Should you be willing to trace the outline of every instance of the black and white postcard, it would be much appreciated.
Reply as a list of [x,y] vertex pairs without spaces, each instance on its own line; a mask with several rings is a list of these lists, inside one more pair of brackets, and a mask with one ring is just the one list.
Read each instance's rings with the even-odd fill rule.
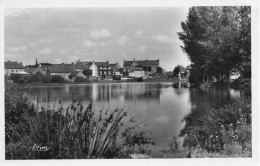
[[232,1],[228,2],[216,1],[196,1],[192,3],[187,1],[166,2],[152,1],[93,1],[27,1],[1,1],[2,26],[1,53],[2,80],[1,143],[1,166],[34,164],[47,165],[67,164],[118,165],[184,165],[259,165],[259,56],[259,10],[257,1]]

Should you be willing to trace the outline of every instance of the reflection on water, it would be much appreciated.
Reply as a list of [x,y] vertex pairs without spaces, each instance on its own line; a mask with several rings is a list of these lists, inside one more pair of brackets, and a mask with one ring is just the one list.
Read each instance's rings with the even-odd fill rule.
[[182,121],[183,117],[190,111],[191,107],[195,105],[203,111],[211,107],[216,107],[230,102],[243,96],[244,92],[240,90],[236,90],[232,89],[228,90],[212,89],[191,89],[179,87],[176,89],[172,83],[95,83],[93,84],[75,85],[69,84],[54,86],[39,86],[31,87],[28,93],[33,102],[36,104],[47,106],[55,106],[59,100],[62,100],[65,107],[71,104],[72,99],[76,99],[81,100],[85,107],[88,103],[93,102],[95,109],[98,110],[104,108],[114,109],[118,107],[128,109],[129,115],[134,116],[137,121],[144,121],[146,129],[153,131],[154,140],[159,148],[165,147],[173,136],[178,136],[180,131],[185,125]]

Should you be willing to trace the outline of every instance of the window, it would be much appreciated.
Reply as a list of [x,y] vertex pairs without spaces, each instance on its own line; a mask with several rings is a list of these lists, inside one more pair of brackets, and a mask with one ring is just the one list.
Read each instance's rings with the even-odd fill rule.
[[111,71],[108,71],[108,75],[111,75]]
[[13,69],[12,72],[13,74]]
[[106,75],[106,71],[104,71],[104,75]]
[[99,75],[102,75],[102,71],[101,72],[100,70]]

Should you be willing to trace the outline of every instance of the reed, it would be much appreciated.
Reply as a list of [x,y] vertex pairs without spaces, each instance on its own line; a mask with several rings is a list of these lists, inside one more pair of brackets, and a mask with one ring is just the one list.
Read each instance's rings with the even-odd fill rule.
[[[91,103],[85,108],[77,101],[73,101],[69,107],[65,108],[60,100],[58,107],[50,107],[46,108],[42,107],[36,107],[29,102],[25,97],[21,102],[21,98],[17,97],[11,101],[6,101],[6,132],[6,138],[8,138],[8,142],[6,142],[6,159],[74,159],[97,158],[129,158],[131,153],[135,153],[136,146],[141,149],[143,145],[152,143],[151,138],[147,136],[146,131],[140,128],[140,123],[137,123],[134,119],[127,116],[127,110],[122,109],[108,110],[110,109],[104,110],[96,111]],[[10,91],[8,96],[6,99],[11,100],[10,96],[14,96],[16,91],[10,95]],[[22,127],[24,131],[21,134],[19,131]],[[42,151],[38,147],[47,148]],[[10,117],[12,114],[14,118]]]

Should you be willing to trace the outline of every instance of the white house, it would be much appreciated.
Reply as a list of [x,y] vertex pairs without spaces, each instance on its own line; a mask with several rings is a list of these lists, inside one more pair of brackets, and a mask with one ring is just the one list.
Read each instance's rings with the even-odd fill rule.
[[4,65],[5,69],[5,75],[10,76],[12,74],[18,74],[23,73],[25,72],[25,68],[22,64],[22,62],[18,63],[17,61],[13,62],[9,61],[7,63],[6,61]]

